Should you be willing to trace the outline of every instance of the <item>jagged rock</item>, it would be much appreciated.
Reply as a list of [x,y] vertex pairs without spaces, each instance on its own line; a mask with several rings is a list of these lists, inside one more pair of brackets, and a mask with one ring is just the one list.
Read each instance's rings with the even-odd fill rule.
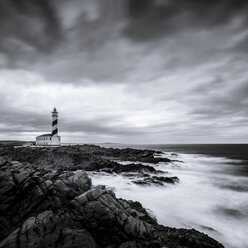
[[130,241],[132,242],[127,242],[120,245],[119,248],[142,248],[142,246],[135,241]]
[[[84,170],[92,167],[94,171],[106,169],[114,173],[135,173],[153,181],[170,182],[164,177],[156,175],[157,171],[153,167],[133,164],[123,165],[107,160],[111,158],[135,161],[150,160],[155,159],[156,151],[129,149],[109,149],[88,145],[84,146],[33,149],[29,148],[0,148],[0,154],[5,158],[0,158],[0,241],[0,248],[49,247],[57,247],[116,248],[138,248],[142,247],[153,248],[176,248],[180,247],[189,248],[224,248],[221,244],[207,236],[194,230],[178,229],[161,226],[157,223],[156,219],[149,215],[140,203],[116,198],[113,192],[102,187],[92,188],[91,181]],[[10,159],[19,160],[12,163]],[[156,159],[154,162],[160,161]]]
[[116,199],[114,194],[112,191],[97,189],[93,189],[75,198],[72,202],[73,208],[83,216],[83,222],[85,226],[90,232],[94,233],[94,236],[101,240],[103,244],[111,243],[118,244],[129,240],[132,238],[148,239],[152,239],[152,234],[154,230],[151,224],[144,222],[138,218],[133,217],[130,212],[131,208],[128,202]]
[[13,177],[14,177],[14,181],[18,184],[19,184],[25,181],[29,176],[30,175],[26,172],[23,172],[19,174],[14,174]]
[[148,149],[143,150],[130,148],[122,149],[112,148],[106,149],[108,148],[101,148],[102,152],[102,155],[104,155],[111,158],[111,157],[119,160],[128,161],[132,161],[136,162],[137,161],[147,163],[152,163],[167,162],[171,162],[171,160],[167,158],[155,157],[155,155],[161,154],[161,152],[152,150],[146,150]]
[[88,171],[101,171],[112,174],[113,173],[132,173],[132,172],[141,174],[142,175],[149,173],[155,173],[153,174],[161,173],[165,173],[165,172],[158,170],[157,170],[153,167],[148,165],[138,164],[133,164],[135,163],[129,164],[122,164],[115,162],[111,161],[105,162],[107,161],[100,161],[96,162],[97,161],[90,163],[85,169]]
[[174,157],[178,157],[179,155],[176,153],[171,153],[170,155]]
[[54,168],[59,169],[59,168],[72,170],[75,169],[83,169],[88,166],[92,162],[102,160],[104,161],[113,159],[117,160],[152,163],[167,162],[171,162],[171,160],[167,158],[156,157],[156,155],[161,154],[161,152],[152,150],[142,150],[129,148],[123,149],[106,148],[98,146],[90,145],[84,145],[80,146],[71,146],[56,148],[49,147],[47,148],[36,148],[26,147],[15,149],[9,146],[1,149],[0,152],[0,156],[6,156],[11,160],[15,159],[21,162],[27,162],[41,166]]
[[[166,247],[175,248],[180,246],[190,248],[196,247],[209,248],[207,247],[223,248],[222,245],[205,235],[194,230],[168,228],[158,225],[155,219],[153,219],[149,216],[144,208],[139,203],[116,198],[113,192],[97,188],[98,189],[93,189],[75,198],[72,202],[72,219],[76,220],[79,216],[83,217],[79,221],[94,237],[103,247],[110,245],[118,245],[121,247]],[[130,242],[131,239],[135,242]]]
[[[68,204],[74,197],[90,189],[91,185],[91,180],[84,171],[79,171],[68,173],[69,172],[61,173],[58,177],[51,178],[51,181],[44,178],[30,165],[24,165],[20,163],[9,164],[8,170],[4,170],[0,169],[0,239],[4,238],[26,218],[32,215],[48,209],[56,210],[64,204]],[[24,173],[23,170],[27,170]]]
[[141,185],[150,185],[152,184],[159,185],[163,186],[165,184],[163,183],[176,184],[174,183],[179,182],[179,179],[176,177],[171,177],[155,176],[151,176],[153,177],[147,176],[149,177],[144,177],[143,179],[135,180],[132,181],[133,183]]
[[18,247],[19,248],[42,248],[59,247],[63,248],[70,247],[78,248],[82,247],[87,248],[97,248],[96,244],[92,236],[86,230],[82,229],[72,229],[63,227],[63,226],[58,216],[51,211],[45,211],[40,214],[36,217],[31,217],[26,220],[21,227],[17,229],[10,235],[0,243],[0,248]]
[[7,169],[11,164],[11,162],[7,159],[4,157],[0,157],[0,166],[2,170]]
[[156,220],[150,217],[140,203],[116,198],[114,192],[97,187],[86,192],[76,197],[72,200],[70,205],[62,206],[55,211],[46,211],[39,214],[35,217],[30,217],[0,243],[0,248],[5,248],[9,247],[18,248],[30,247],[34,248],[49,247],[83,247],[96,248],[96,243],[103,247],[119,247],[123,248],[128,247],[134,248],[137,247],[161,247],[175,248],[181,246],[187,248],[197,248],[199,247],[206,248],[210,247],[215,248],[223,248],[223,246],[209,237],[194,230],[179,229],[164,227],[157,224]]

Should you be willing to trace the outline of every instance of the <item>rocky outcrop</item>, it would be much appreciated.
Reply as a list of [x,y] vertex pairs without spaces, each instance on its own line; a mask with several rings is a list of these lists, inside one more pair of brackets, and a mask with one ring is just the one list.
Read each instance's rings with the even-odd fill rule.
[[150,150],[145,149],[145,150],[129,148],[122,149],[114,148],[109,148],[97,147],[95,146],[91,148],[95,149],[94,150],[93,154],[104,156],[110,159],[116,159],[124,161],[132,161],[137,162],[135,161],[146,163],[152,163],[167,162],[171,162],[171,160],[167,158],[162,158],[155,155],[160,155],[163,153],[158,151]]
[[138,164],[130,163],[132,164],[122,164],[112,161],[97,161],[89,164],[85,169],[85,170],[90,171],[103,171],[109,173],[121,173],[126,172],[131,173],[129,172],[143,173],[164,173],[161,171],[156,170],[154,167],[148,165]]
[[11,231],[22,223],[27,217],[49,209],[55,210],[60,208],[64,204],[66,204],[76,196],[90,189],[91,185],[91,180],[84,171],[68,172],[58,173],[60,172],[50,172],[42,170],[41,171],[29,164],[24,164],[17,162],[2,161],[0,169],[0,238],[7,236]]
[[141,179],[131,181],[133,182],[133,183],[141,185],[158,185],[162,186],[166,183],[167,184],[176,184],[174,183],[179,182],[179,179],[176,177],[171,177],[155,176],[149,176],[149,175]]
[[80,213],[83,217],[82,221],[85,227],[93,233],[97,240],[101,240],[102,245],[113,244],[117,244],[134,239],[145,239],[149,240],[153,239],[154,229],[152,225],[143,221],[139,219],[139,213],[135,210],[131,208],[128,202],[119,200],[117,199],[112,191],[105,190],[99,189],[93,189],[75,198],[72,202],[73,208],[77,211],[76,217]]
[[157,157],[162,153],[157,151],[151,150],[142,150],[129,148],[123,149],[106,148],[98,146],[90,145],[83,145],[81,146],[71,146],[55,148],[53,147],[42,147],[38,148],[26,147],[16,149],[8,146],[0,149],[0,156],[5,156],[12,160],[17,160],[21,162],[27,162],[41,166],[49,167],[59,169],[72,169],[72,166],[78,169],[84,169],[84,167],[89,165],[90,162],[97,161],[102,161],[117,160],[138,162],[147,163],[172,162],[167,158]]
[[[11,150],[9,155],[5,149],[0,151],[5,155],[0,158],[0,248],[21,248],[28,247],[32,248],[53,247],[119,248],[158,247],[177,248],[181,247],[188,248],[224,248],[221,244],[206,235],[195,230],[177,229],[159,225],[154,217],[147,212],[140,203],[117,198],[111,190],[106,190],[104,186],[92,187],[91,180],[88,176],[86,170],[100,171],[109,170],[109,173],[119,173],[128,177],[128,173],[135,174],[147,184],[153,183],[160,184],[176,182],[177,178],[173,178],[161,176],[157,170],[150,166],[139,164],[122,165],[108,160],[104,157],[109,155],[107,150],[92,146],[73,147],[64,152],[66,148],[47,148],[35,151],[30,148]],[[137,152],[127,150],[123,152],[116,150],[109,152],[117,158],[131,152],[132,156]],[[137,153],[139,157],[151,158],[155,153],[143,151]],[[21,162],[11,161],[13,157],[21,158]],[[58,162],[62,163],[60,168]],[[82,155],[79,154],[82,148]]]
[[174,184],[180,180],[176,177],[152,176],[155,174],[165,174],[166,172],[158,170],[151,166],[140,164],[122,164],[112,161],[107,162],[99,161],[97,162],[93,162],[88,165],[85,169],[87,171],[104,172],[110,174],[116,173],[128,178],[134,183],[140,185],[158,185],[163,186],[165,183]]
[[167,247],[174,248],[178,247],[191,248],[210,248],[224,248],[221,244],[205,235],[194,230],[178,229],[166,227],[157,224],[156,220],[149,216],[144,208],[138,203],[116,198],[114,192],[101,188],[94,188],[74,198],[67,207],[58,209],[55,211],[45,211],[24,221],[21,226],[14,231],[0,243],[0,248],[4,248],[11,247],[15,248],[34,247],[88,247],[92,248],[99,247],[162,247]]
[[63,227],[61,220],[58,216],[51,211],[46,211],[39,214],[35,217],[30,217],[23,223],[21,227],[17,229],[13,232],[5,239],[0,243],[0,248],[7,248],[11,247],[15,248],[28,248],[57,247],[63,248],[72,247],[97,248],[96,244],[91,234],[84,229],[74,229]]

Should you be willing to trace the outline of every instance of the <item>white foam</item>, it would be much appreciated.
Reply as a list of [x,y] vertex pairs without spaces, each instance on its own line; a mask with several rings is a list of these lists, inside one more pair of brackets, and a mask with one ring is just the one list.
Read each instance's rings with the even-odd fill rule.
[[[172,159],[182,160],[183,163],[178,162],[170,163],[161,163],[158,165],[152,165],[157,169],[167,171],[172,175],[179,177],[180,183],[176,185],[167,185],[163,187],[145,187],[134,184],[127,178],[117,175],[114,176],[103,173],[98,174],[94,173],[90,173],[94,185],[102,184],[110,187],[114,187],[117,197],[140,201],[144,207],[152,210],[161,224],[179,228],[193,228],[206,233],[221,242],[228,248],[243,248],[247,246],[248,228],[248,191],[243,191],[233,190],[230,186],[234,185],[239,186],[241,184],[247,185],[248,179],[243,177],[229,175],[223,172],[232,166],[229,159],[225,158],[212,157],[199,155],[180,154],[180,156]],[[168,154],[163,155],[168,157]]]

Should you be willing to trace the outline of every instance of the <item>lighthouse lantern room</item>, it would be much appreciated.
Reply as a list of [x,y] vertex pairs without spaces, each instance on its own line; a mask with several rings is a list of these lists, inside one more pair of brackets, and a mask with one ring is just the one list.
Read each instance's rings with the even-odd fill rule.
[[41,135],[36,137],[36,145],[39,146],[60,146],[61,144],[61,139],[59,135],[58,137],[58,113],[55,107],[54,108],[52,112],[52,133],[46,134]]

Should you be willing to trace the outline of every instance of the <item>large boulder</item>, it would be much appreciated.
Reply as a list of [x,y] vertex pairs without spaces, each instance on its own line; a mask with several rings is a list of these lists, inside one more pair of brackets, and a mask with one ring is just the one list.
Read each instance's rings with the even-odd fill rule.
[[111,245],[114,247],[119,247],[124,248],[128,247],[133,248],[143,247],[156,248],[161,247],[176,248],[180,247],[189,248],[224,248],[221,244],[206,235],[195,230],[179,229],[165,227],[158,224],[155,219],[148,215],[145,209],[139,203],[116,198],[114,193],[111,191],[99,188],[94,188],[75,198],[72,202],[70,218],[73,219],[74,223],[78,222],[92,234],[97,242],[99,244],[104,247]]
[[[47,166],[42,167],[41,164],[45,164],[48,158],[54,159],[63,151],[71,158],[78,152],[84,152],[82,156],[76,156],[75,160],[79,161],[88,159],[88,155],[98,148],[91,145],[67,149],[55,150],[55,158],[52,154],[53,149],[37,150],[32,154],[32,150],[11,150],[13,156],[19,153],[23,161],[27,158],[38,161],[35,155],[41,154],[40,159],[42,163],[32,165],[25,162],[11,161],[1,158],[0,159],[0,248],[5,248],[9,247],[18,248],[30,247],[34,248],[49,247],[80,247],[93,248],[97,247],[116,248],[139,248],[143,247],[150,248],[156,248],[160,247],[175,248],[181,247],[188,248],[224,248],[221,244],[206,235],[195,230],[179,229],[165,227],[158,224],[155,218],[149,215],[140,203],[117,198],[113,192],[102,187],[92,188],[91,180],[83,170],[78,170],[70,164],[63,164],[61,168],[57,169],[49,167],[53,162]],[[129,173],[129,169],[134,173],[141,174],[145,178],[164,183],[171,183],[175,181],[166,177],[145,175],[146,171],[155,174],[155,168],[132,164],[126,167],[114,162],[108,161],[110,169],[117,173]],[[154,152],[128,149],[124,152],[117,150],[106,150],[99,148],[99,153],[105,156],[109,153],[120,157],[127,153],[135,158],[136,154],[140,159],[154,157]],[[56,160],[56,165],[62,160]],[[92,164],[97,168],[99,164]],[[41,159],[45,156],[44,161]]]
[[138,218],[138,214],[135,215],[135,210],[131,208],[127,201],[117,199],[112,191],[104,190],[97,188],[98,189],[93,189],[75,198],[72,202],[73,207],[76,211],[75,219],[80,214],[82,217],[82,222],[86,229],[93,233],[97,240],[104,244],[119,244],[133,239],[150,240],[154,238],[153,235],[154,229],[151,224],[145,222]]
[[17,162],[9,162],[6,166],[6,161],[3,166],[0,167],[0,239],[5,237],[18,226],[28,217],[46,210],[57,210],[70,202],[74,197],[83,193],[91,188],[91,180],[84,171],[57,173],[50,172],[43,175],[45,173],[37,171],[37,169],[29,164],[24,164]]
[[45,211],[26,219],[22,224],[0,243],[0,248],[22,248],[26,247],[39,248],[60,247],[64,248],[75,247],[93,248],[97,247],[128,248],[163,248],[161,247],[176,248],[180,247],[189,248],[224,248],[221,244],[207,236],[195,230],[178,229],[166,227],[159,225],[156,220],[149,216],[144,208],[138,203],[116,198],[114,192],[98,187],[96,187],[76,197],[66,206],[62,206],[55,211]]
[[17,229],[10,235],[0,243],[0,248],[50,248],[54,247],[67,248],[71,247],[76,248],[97,248],[96,244],[92,236],[84,229],[72,229],[63,227],[58,216],[51,211],[45,211],[40,214],[36,217],[30,217],[23,223],[21,227]]

